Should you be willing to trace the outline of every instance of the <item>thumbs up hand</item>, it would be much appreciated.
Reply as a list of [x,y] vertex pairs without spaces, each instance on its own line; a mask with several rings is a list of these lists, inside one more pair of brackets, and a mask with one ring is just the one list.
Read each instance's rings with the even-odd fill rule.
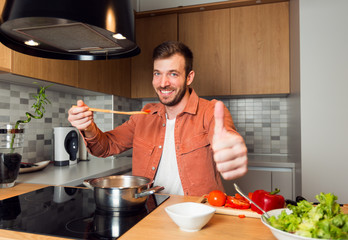
[[217,170],[220,172],[224,179],[228,180],[235,179],[244,175],[247,171],[247,149],[244,142],[243,138],[239,135],[228,132],[224,126],[224,106],[222,102],[218,101],[215,105],[214,118],[215,116],[215,123],[213,139],[212,147],[214,154],[214,160],[216,163]]

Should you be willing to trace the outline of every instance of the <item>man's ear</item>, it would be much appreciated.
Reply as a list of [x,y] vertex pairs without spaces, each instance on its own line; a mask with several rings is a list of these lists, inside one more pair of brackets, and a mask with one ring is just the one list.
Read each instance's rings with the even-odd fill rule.
[[195,73],[193,70],[191,70],[187,77],[187,86],[191,85],[194,79]]

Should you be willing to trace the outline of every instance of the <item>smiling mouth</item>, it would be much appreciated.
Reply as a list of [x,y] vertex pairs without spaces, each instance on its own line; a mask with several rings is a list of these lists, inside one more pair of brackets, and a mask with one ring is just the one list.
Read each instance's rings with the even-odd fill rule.
[[175,91],[173,90],[161,90],[159,91],[163,94],[169,94]]

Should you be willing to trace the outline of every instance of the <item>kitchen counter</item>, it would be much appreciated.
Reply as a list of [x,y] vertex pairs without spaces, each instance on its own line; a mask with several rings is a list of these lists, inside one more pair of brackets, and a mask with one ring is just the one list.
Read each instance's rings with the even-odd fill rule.
[[[199,197],[186,196],[170,195],[170,198],[152,212],[118,239],[123,240],[133,240],[144,239],[159,240],[166,239],[170,240],[185,239],[192,239],[209,240],[218,238],[221,239],[230,239],[275,240],[275,238],[267,227],[263,225],[260,219],[250,218],[241,218],[234,216],[215,214],[206,226],[201,231],[195,232],[184,232],[180,230],[169,217],[164,210],[165,207],[170,205],[182,202],[197,202]],[[5,189],[0,189],[0,200],[39,189],[48,186],[46,185],[42,185],[21,183],[17,183],[14,187]],[[67,239],[48,236],[31,234],[27,233],[5,230],[0,229],[0,239],[17,240],[27,239],[38,240],[50,240]],[[343,209],[344,213],[348,214],[348,207],[346,204]]]
[[[89,178],[105,176],[111,175],[122,174],[128,171],[131,171],[131,156],[121,156],[105,158],[98,158],[91,156],[89,161],[80,161],[77,165],[65,166],[61,167],[55,166],[51,162],[47,167],[40,171],[20,174],[16,182],[26,183],[43,184],[55,185],[76,186],[82,184],[83,180]],[[248,155],[248,164],[249,168],[258,167],[294,168],[295,168],[295,163],[289,161],[288,156],[268,155]]]
[[[169,196],[171,197],[118,239],[123,240],[131,240],[146,239],[159,240],[166,239],[170,240],[185,239],[199,239],[206,240],[216,239],[217,236],[222,239],[251,239],[270,240],[275,239],[268,228],[261,223],[260,219],[246,218],[241,218],[234,216],[215,214],[210,221],[201,231],[195,232],[184,232],[179,229],[169,217],[164,210],[165,207],[176,203],[189,201],[196,202],[198,201],[199,197],[182,196],[173,195]],[[3,199],[45,187],[46,185],[39,185],[22,183],[18,183],[13,188],[3,189],[0,190],[0,199]],[[53,240],[64,239],[60,238],[26,233],[6,230],[0,230],[1,239],[11,239],[20,240],[24,239],[41,240]]]
[[53,185],[76,186],[82,184],[83,180],[90,178],[121,174],[131,171],[132,165],[132,157],[120,157],[98,158],[91,156],[88,161],[79,161],[76,165],[64,166],[54,166],[52,162],[45,168],[41,170],[36,172],[24,173],[20,174],[16,181],[20,183],[27,183],[44,184]]
[[290,159],[287,155],[264,154],[248,154],[248,166],[255,167],[271,167],[290,168],[295,168],[295,163],[292,161]]

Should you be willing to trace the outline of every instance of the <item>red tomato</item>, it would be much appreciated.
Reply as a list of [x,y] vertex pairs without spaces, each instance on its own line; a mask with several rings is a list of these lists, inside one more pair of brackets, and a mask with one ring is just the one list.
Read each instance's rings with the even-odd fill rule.
[[213,206],[222,206],[224,205],[226,201],[226,197],[225,193],[219,190],[214,190],[209,193],[208,199],[208,203]]
[[236,198],[237,197],[231,196],[227,196],[225,207],[228,207],[240,209],[246,209],[250,208],[250,203],[244,200]]

